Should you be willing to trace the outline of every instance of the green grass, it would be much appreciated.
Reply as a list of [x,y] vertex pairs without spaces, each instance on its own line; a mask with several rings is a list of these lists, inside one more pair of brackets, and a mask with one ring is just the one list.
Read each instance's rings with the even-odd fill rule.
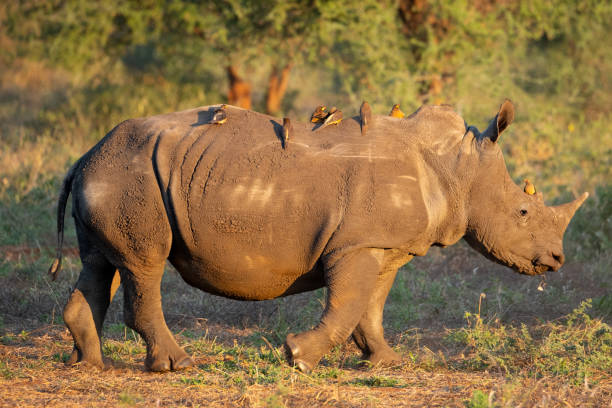
[[479,390],[475,390],[472,397],[466,404],[466,408],[494,408],[489,402],[489,398],[484,392]]
[[535,378],[540,378],[551,375],[565,378],[577,385],[583,384],[586,377],[596,381],[605,373],[612,371],[612,328],[599,319],[594,319],[587,313],[592,306],[590,298],[583,302],[560,322],[550,322],[530,328],[523,324],[519,327],[505,325],[498,322],[485,323],[479,314],[466,313],[467,327],[448,332],[447,340],[465,347],[469,355],[457,362],[459,369],[488,370],[496,370],[508,375],[520,375]]
[[5,362],[1,361],[0,362],[0,376],[6,379],[11,379],[15,377],[16,375]]
[[120,405],[131,406],[136,405],[144,400],[143,399],[139,394],[132,393],[125,391],[121,393],[120,393],[118,397],[118,401]]
[[367,377],[357,378],[348,382],[348,384],[353,384],[361,386],[370,387],[390,387],[397,388],[406,387],[406,385],[402,384],[401,381],[396,378],[392,378],[381,376],[371,376]]

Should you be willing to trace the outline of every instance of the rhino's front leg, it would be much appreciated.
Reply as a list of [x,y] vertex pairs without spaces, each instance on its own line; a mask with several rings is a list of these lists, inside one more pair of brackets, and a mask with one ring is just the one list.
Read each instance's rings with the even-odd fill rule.
[[368,305],[352,335],[354,341],[363,353],[363,358],[368,360],[372,365],[383,364],[392,364],[401,361],[400,355],[393,351],[384,338],[383,319],[383,311],[386,299],[395,279],[398,269],[412,258],[411,256],[402,256],[396,257],[391,252],[385,255],[385,262],[375,286],[374,292],[370,298]]
[[325,272],[326,284],[329,290],[326,308],[320,322],[314,329],[296,335],[288,334],[286,341],[286,348],[289,360],[295,364],[301,371],[308,372],[312,370],[324,354],[328,352],[332,347],[346,340],[355,328],[364,312],[375,289],[376,282],[383,262],[384,252],[380,249],[361,249],[342,256],[330,265],[325,265]]

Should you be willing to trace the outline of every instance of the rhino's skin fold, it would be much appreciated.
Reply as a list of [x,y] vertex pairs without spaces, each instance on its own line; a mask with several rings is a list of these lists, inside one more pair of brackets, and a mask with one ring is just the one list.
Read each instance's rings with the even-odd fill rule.
[[312,124],[292,122],[291,149],[282,149],[282,122],[276,118],[226,105],[227,120],[223,125],[209,124],[217,105],[152,117],[128,120],[118,125],[71,168],[62,188],[58,210],[58,257],[50,272],[57,275],[60,265],[64,207],[71,190],[83,270],[63,314],[76,345],[70,361],[102,366],[99,337],[106,310],[118,286],[118,275],[124,287],[126,324],[140,333],[147,343],[146,368],[159,372],[192,366],[193,360],[177,345],[165,323],[161,306],[160,284],[166,258],[174,265],[186,282],[205,291],[235,299],[264,300],[328,286],[328,303],[320,323],[312,330],[288,337],[286,347],[289,359],[301,370],[310,371],[330,348],[350,336],[373,364],[400,360],[383,338],[382,315],[384,304],[398,268],[433,245],[449,246],[463,237],[483,254],[526,275],[558,269],[563,262],[562,239],[568,221],[586,196],[561,207],[545,207],[541,194],[527,195],[509,177],[497,140],[514,118],[513,104],[507,100],[483,134],[468,126],[449,106],[425,106],[404,119],[373,114],[366,133],[362,136],[360,115],[314,132]]

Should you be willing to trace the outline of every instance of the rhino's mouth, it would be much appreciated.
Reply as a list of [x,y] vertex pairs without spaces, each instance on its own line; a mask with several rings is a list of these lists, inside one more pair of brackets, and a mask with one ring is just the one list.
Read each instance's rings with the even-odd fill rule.
[[532,262],[534,269],[537,273],[541,273],[549,271],[558,271],[563,264],[564,260],[564,255],[558,255],[554,253],[550,253],[542,256],[539,256],[533,259]]
[[514,263],[509,266],[516,271],[522,274],[533,276],[536,275],[540,275],[550,271],[558,271],[563,263],[563,256],[547,255],[542,256],[537,256],[529,262],[521,263]]
[[508,265],[511,268],[515,271],[521,274],[530,276],[539,275],[544,273],[549,269],[542,265],[534,265],[530,263],[519,264],[513,263]]

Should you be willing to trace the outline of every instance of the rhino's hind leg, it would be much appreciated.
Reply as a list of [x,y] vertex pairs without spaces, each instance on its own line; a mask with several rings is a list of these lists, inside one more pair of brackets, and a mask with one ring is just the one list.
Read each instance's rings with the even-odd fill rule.
[[120,268],[121,278],[124,288],[125,299],[124,304],[124,316],[126,324],[140,334],[147,344],[147,353],[145,365],[148,370],[161,372],[186,368],[195,364],[193,360],[183,349],[179,347],[167,326],[164,317],[162,308],[160,286],[164,268],[164,264],[154,268]]
[[101,335],[103,322],[106,312],[119,283],[115,268],[98,252],[92,247],[83,245],[83,241],[79,238],[83,268],[75,287],[63,311],[63,318],[74,339],[74,349],[66,364],[86,363],[100,368],[104,367],[101,350]]
[[364,312],[375,289],[376,281],[380,271],[384,251],[375,249],[363,249],[343,256],[332,265],[326,267],[326,283],[329,289],[327,305],[320,322],[314,329],[296,335],[288,334],[286,341],[286,348],[289,360],[302,371],[308,372],[314,368],[323,355],[329,351],[332,347],[346,340],[354,330]]
[[367,307],[352,335],[353,339],[363,354],[363,359],[368,360],[372,365],[387,364],[393,364],[401,361],[400,355],[393,351],[384,338],[384,330],[382,325],[383,319],[383,311],[385,302],[398,270],[397,266],[386,266],[378,277],[375,290],[370,299]]

